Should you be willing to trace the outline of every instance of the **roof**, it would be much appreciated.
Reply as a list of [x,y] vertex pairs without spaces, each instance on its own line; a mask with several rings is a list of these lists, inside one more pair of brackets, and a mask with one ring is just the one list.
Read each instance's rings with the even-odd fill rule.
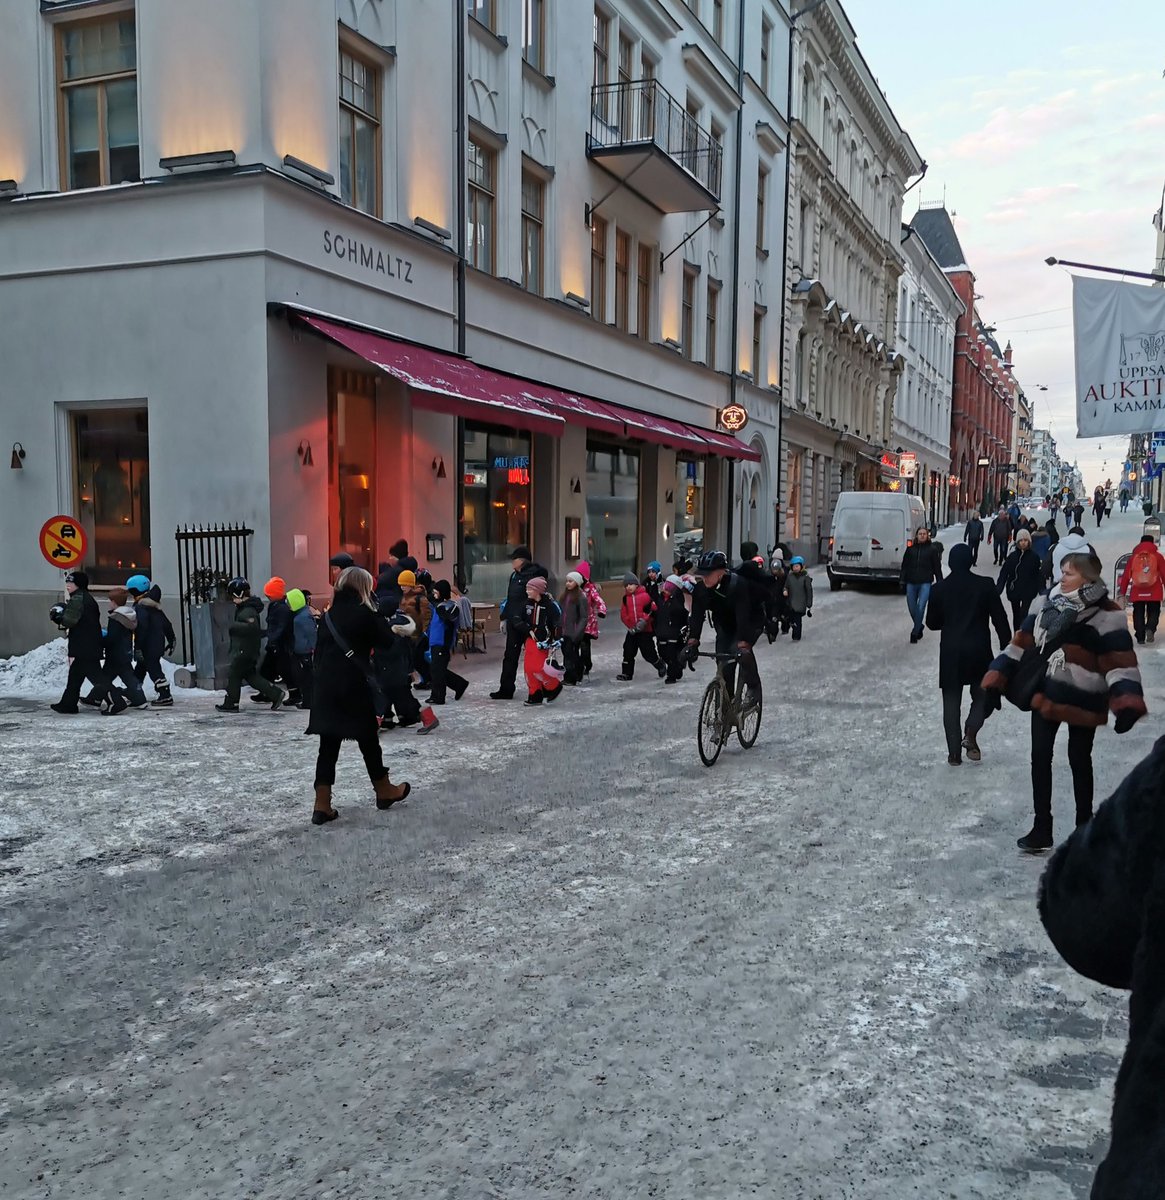
[[966,258],[949,214],[945,207],[921,208],[910,223],[941,267],[945,270],[958,269],[969,270]]

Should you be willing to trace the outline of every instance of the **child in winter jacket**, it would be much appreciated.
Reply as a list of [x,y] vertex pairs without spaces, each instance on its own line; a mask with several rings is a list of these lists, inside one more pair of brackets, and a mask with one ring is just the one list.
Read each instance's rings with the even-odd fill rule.
[[228,650],[230,662],[226,695],[223,703],[215,706],[218,711],[238,713],[242,683],[246,682],[271,702],[272,710],[276,710],[283,704],[284,692],[260,674],[258,668],[261,647],[264,634],[261,622],[262,604],[260,599],[252,595],[249,581],[237,576],[228,583],[226,592],[236,607],[234,618],[228,628],[230,639]]
[[137,614],[134,655],[136,676],[140,683],[149,675],[157,694],[154,707],[169,707],[173,705],[171,690],[161,665],[162,656],[172,654],[176,639],[174,628],[161,606],[161,588],[142,575],[134,575],[127,582],[126,586]]
[[402,594],[400,609],[414,623],[416,631],[411,637],[413,648],[412,667],[423,684],[428,684],[430,674],[429,665],[424,656],[428,648],[427,631],[431,622],[432,609],[424,586],[419,582],[417,574],[410,570],[403,570],[397,578]]
[[621,619],[628,632],[624,639],[622,672],[616,677],[620,681],[632,681],[637,653],[656,669],[662,679],[666,674],[666,667],[659,661],[654,642],[654,616],[656,608],[645,588],[633,573],[626,573],[624,577],[624,595],[621,605]]
[[[146,707],[146,698],[133,669],[134,636],[139,622],[135,606],[129,602],[129,594],[126,589],[114,588],[108,594],[109,612],[104,647],[105,663],[101,684],[95,688],[84,701],[89,704],[99,704],[103,715],[117,715],[131,705],[136,708]],[[124,692],[114,685],[119,677],[124,685]]]
[[451,584],[446,580],[439,580],[433,583],[431,592],[432,612],[428,629],[428,642],[431,670],[432,692],[426,703],[433,705],[445,705],[448,685],[453,687],[454,700],[460,700],[469,685],[468,681],[450,669],[451,653],[456,644],[459,621],[459,606],[453,601]]
[[287,592],[286,601],[292,616],[292,631],[291,662],[295,685],[300,695],[298,707],[305,710],[310,709],[314,679],[314,654],[318,632],[318,618],[310,604],[310,593],[294,587]]
[[587,597],[584,591],[585,581],[581,573],[574,571],[567,574],[565,589],[560,600],[562,615],[564,665],[565,669],[564,684],[576,685],[582,680],[581,647],[585,642],[590,613]]
[[682,579],[676,575],[671,575],[662,585],[662,603],[655,619],[655,629],[660,657],[666,668],[666,684],[673,684],[683,677],[685,658],[684,651],[687,635],[688,613]]
[[592,643],[599,638],[599,621],[607,616],[607,607],[599,589],[591,580],[590,564],[581,560],[576,567],[576,571],[584,580],[582,587],[588,606],[588,614],[584,638],[579,647],[579,658],[583,678],[592,671]]
[[561,611],[557,603],[546,595],[548,581],[540,576],[527,581],[527,603],[520,627],[526,637],[523,663],[529,694],[525,704],[532,705],[553,702],[561,693],[563,687],[561,679],[550,667],[549,661],[553,644],[560,637],[562,625]]
[[791,561],[789,572],[785,579],[784,596],[786,601],[788,618],[792,631],[792,641],[799,641],[802,637],[802,620],[807,613],[810,617],[813,600],[813,591],[812,580],[805,569],[804,560],[801,556],[794,556]]
[[[266,642],[259,666],[259,674],[273,683],[282,681],[288,688],[288,702],[297,705],[300,698],[295,688],[292,655],[293,634],[292,627],[292,614],[286,600],[287,587],[283,578],[276,576],[271,578],[264,584],[263,593],[268,602],[266,616]],[[249,697],[257,702],[264,698],[260,692]]]

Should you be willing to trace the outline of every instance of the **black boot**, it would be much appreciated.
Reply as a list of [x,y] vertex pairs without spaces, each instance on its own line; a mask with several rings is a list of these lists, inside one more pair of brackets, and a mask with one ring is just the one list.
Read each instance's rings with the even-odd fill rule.
[[173,700],[170,687],[166,685],[157,685],[157,689],[158,693],[157,697],[153,702],[153,706],[158,707],[168,707],[173,706]]
[[1037,817],[1029,834],[1017,840],[1017,846],[1025,852],[1034,853],[1049,849],[1053,846],[1052,825],[1051,820],[1041,821]]

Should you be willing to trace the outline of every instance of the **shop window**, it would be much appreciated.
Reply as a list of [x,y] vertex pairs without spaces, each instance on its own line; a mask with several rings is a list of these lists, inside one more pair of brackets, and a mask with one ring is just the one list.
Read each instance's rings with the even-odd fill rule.
[[523,170],[522,177],[522,283],[526,290],[538,295],[543,293],[544,225],[545,186],[542,179],[528,170]]
[[530,544],[531,532],[530,514],[532,461],[530,434],[466,421],[464,428],[462,494],[462,562],[467,585],[475,595],[494,597],[504,595],[511,570],[509,553],[517,544]]
[[148,420],[145,408],[103,409],[71,415],[78,514],[90,541],[85,566],[93,583],[123,585],[128,575],[140,571],[149,574],[151,561]]
[[375,473],[376,453],[375,376],[332,368],[329,373],[329,536],[331,553],[345,551],[352,555],[355,564],[375,573]]
[[497,152],[471,135],[468,146],[468,259],[472,266],[491,273],[495,270],[495,215],[497,164]]
[[67,189],[94,187],[140,180],[135,21],[131,14],[62,27],[58,37],[58,74],[62,188]]
[[680,459],[676,464],[675,504],[673,525],[674,531],[675,556],[695,559],[703,552],[704,544],[705,463],[701,461]]
[[637,572],[639,513],[639,451],[604,443],[588,440],[587,448],[586,503],[586,525],[584,531],[587,560],[591,563],[592,577],[598,580],[618,579],[627,571]]
[[369,214],[380,216],[380,74],[374,67],[341,47],[339,85],[339,143],[340,161],[339,180],[343,202]]

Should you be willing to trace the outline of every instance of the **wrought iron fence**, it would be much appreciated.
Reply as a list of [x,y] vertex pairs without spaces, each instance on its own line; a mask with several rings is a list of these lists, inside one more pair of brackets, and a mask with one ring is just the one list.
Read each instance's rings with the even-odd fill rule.
[[176,532],[178,555],[180,611],[183,663],[190,662],[189,653],[193,646],[190,618],[190,606],[215,599],[229,579],[238,576],[247,577],[249,568],[249,540],[255,531],[238,523],[201,526],[178,526]]
[[609,149],[636,144],[653,144],[684,168],[718,200],[721,192],[722,147],[697,121],[656,79],[641,79],[593,86],[590,146]]

